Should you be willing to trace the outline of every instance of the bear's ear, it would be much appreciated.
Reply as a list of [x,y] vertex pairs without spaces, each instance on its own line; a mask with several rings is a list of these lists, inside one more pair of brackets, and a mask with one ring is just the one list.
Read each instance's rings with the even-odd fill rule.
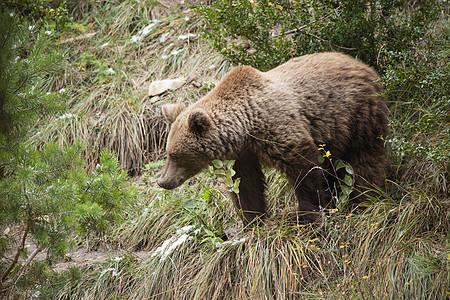
[[179,104],[166,104],[162,106],[162,112],[166,119],[169,123],[173,123],[179,114],[186,109],[185,105],[181,103],[177,103]]
[[188,123],[190,131],[198,135],[201,135],[208,131],[211,125],[212,125],[212,121],[208,115],[204,112],[204,111],[196,109],[198,110],[194,110],[190,113]]

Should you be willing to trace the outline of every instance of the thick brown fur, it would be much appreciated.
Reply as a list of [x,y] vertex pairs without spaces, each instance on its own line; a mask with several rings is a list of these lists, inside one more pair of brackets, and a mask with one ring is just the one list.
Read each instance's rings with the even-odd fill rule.
[[301,218],[304,222],[312,222],[318,219],[319,206],[327,206],[327,193],[323,171],[318,167],[319,145],[324,143],[333,156],[351,164],[356,175],[355,187],[362,188],[382,184],[387,150],[381,137],[388,135],[387,107],[381,92],[377,72],[358,60],[339,53],[318,53],[293,59],[282,65],[267,72],[261,72],[249,66],[237,67],[230,71],[214,89],[203,98],[185,109],[173,105],[174,110],[164,108],[165,114],[170,116],[169,120],[174,120],[167,143],[167,160],[158,183],[161,187],[171,189],[180,185],[186,180],[208,166],[213,159],[235,159],[236,178],[241,178],[239,194],[233,197],[236,207],[243,210],[245,223],[252,222],[265,214],[264,191],[265,183],[261,165],[273,167],[285,173],[294,187],[299,211],[305,212]]

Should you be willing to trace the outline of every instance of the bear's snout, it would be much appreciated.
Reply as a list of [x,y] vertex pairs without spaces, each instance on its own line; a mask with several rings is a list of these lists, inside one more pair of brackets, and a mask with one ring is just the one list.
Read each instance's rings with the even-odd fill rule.
[[157,185],[162,188],[169,190],[174,189],[176,187],[178,187],[174,185],[169,182],[170,181],[164,180],[162,177],[157,180]]
[[193,166],[186,167],[181,163],[175,161],[169,157],[166,162],[161,172],[161,176],[157,181],[158,186],[165,189],[170,190],[174,189],[180,186],[187,180],[199,172],[202,169],[196,168]]
[[169,159],[168,159],[162,170],[160,178],[157,181],[158,186],[165,189],[170,190],[171,190],[181,185],[187,178],[185,178],[185,171]]
[[158,186],[165,189],[170,190],[174,189],[178,187],[187,179],[179,169],[177,169],[165,167],[162,172],[161,176],[160,177],[157,181]]

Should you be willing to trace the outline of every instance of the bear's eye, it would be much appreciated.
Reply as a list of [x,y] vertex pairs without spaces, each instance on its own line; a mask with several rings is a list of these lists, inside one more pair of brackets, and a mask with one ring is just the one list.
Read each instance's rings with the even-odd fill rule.
[[169,157],[172,161],[177,162],[178,161],[178,157],[173,154],[169,154]]

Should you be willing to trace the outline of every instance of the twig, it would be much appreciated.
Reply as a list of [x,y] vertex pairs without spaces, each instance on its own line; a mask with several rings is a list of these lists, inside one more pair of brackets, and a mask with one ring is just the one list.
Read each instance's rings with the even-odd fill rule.
[[33,252],[28,258],[21,268],[21,272],[14,283],[11,289],[11,293],[13,293],[16,286],[19,280],[23,275],[24,274],[27,267],[35,257],[42,249],[38,247]]
[[69,43],[76,41],[90,38],[98,34],[100,32],[96,31],[98,32],[93,32],[89,33],[79,36],[72,38],[66,39],[59,42],[58,43],[58,44],[62,44]]
[[[283,34],[286,35],[294,33],[298,31],[301,31],[307,27],[320,21],[328,17],[335,12],[341,7],[339,5],[339,7],[331,11],[325,15],[316,20],[313,21],[308,24],[302,26],[285,32]],[[273,36],[270,38],[275,38],[280,36],[281,34],[278,34]]]
[[48,69],[53,66],[60,62],[64,57],[64,55],[61,56],[61,57],[52,63],[47,66],[35,71],[30,73],[31,74],[27,74],[26,78],[22,81],[18,88],[17,87],[14,91],[14,93],[17,93],[25,84],[29,79],[32,76],[47,69]]
[[6,33],[4,41],[3,43],[0,47],[0,49],[4,47],[5,46],[7,41],[10,37],[12,26],[12,22],[9,22],[9,25],[7,35]]
[[376,62],[377,66],[379,66],[380,68],[379,61],[380,55],[382,50],[386,45],[387,44],[383,44],[380,48],[378,52]]
[[70,162],[68,164],[56,169],[51,170],[47,171],[36,171],[33,173],[38,174],[49,174],[57,172],[65,169],[71,167],[76,155],[81,151],[81,146],[72,156]]
[[331,45],[332,46],[345,50],[356,50],[356,48],[351,48],[340,46],[333,44],[329,41],[321,38],[318,36],[302,31],[299,31],[306,35],[313,37],[316,39],[321,40],[319,41],[325,42]]
[[318,22],[328,17],[342,7],[340,6],[325,15],[316,20],[313,21],[308,24],[302,26],[282,33],[273,36],[270,38],[276,38],[283,34],[288,35],[296,32],[300,32],[308,36],[310,36],[316,39],[329,44],[334,47],[340,48],[340,49],[352,51],[352,50],[356,50],[356,48],[351,48],[335,45],[331,43],[331,42],[313,34],[304,31],[305,28],[309,27],[309,26]]
[[25,241],[28,234],[28,228],[27,228],[24,233],[21,243],[17,250],[16,254],[13,260],[7,270],[2,274],[1,279],[1,283],[2,285],[4,281],[9,274],[17,263],[21,253],[25,247]]

